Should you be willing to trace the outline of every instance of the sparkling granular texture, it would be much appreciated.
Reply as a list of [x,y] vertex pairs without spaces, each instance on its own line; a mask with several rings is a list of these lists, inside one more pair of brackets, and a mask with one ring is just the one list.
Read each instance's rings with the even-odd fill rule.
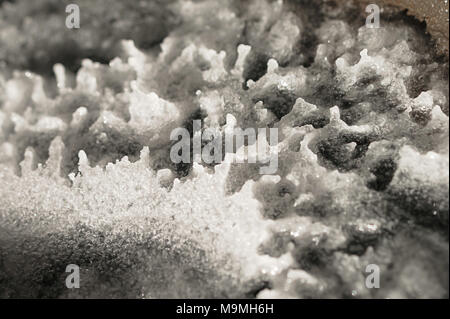
[[[109,1],[80,1],[81,29],[65,29],[65,1],[34,1],[2,2],[0,14],[0,297],[64,298],[113,297],[144,298],[203,297],[268,298],[448,298],[449,128],[448,58],[436,54],[433,43],[422,26],[403,14],[389,10],[381,14],[381,29],[365,28],[365,12],[353,4],[335,5],[329,1]],[[235,128],[279,128],[278,169],[275,175],[259,175],[260,165],[232,161],[241,156],[254,156],[246,145],[234,153],[224,154],[224,163],[174,164],[170,159],[170,131],[182,126],[192,133],[193,120],[202,120],[202,129],[217,128],[225,133]],[[80,290],[65,288],[66,268],[70,263],[81,266]],[[381,272],[380,289],[368,289],[365,284],[368,264],[377,264]]]

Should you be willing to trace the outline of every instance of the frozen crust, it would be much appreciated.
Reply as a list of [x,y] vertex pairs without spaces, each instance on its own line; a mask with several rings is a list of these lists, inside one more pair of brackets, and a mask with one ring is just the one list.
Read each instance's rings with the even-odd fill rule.
[[[90,42],[100,56],[119,55],[107,63],[93,62],[83,48],[89,43],[81,40],[98,36],[96,24],[89,24],[74,33],[71,41],[80,48],[80,67],[68,68],[52,50],[64,44],[66,29],[51,5],[28,10],[28,1],[17,1],[9,6],[10,17],[0,16],[0,52],[6,56],[0,80],[0,297],[120,297],[147,298],[170,297],[346,298],[448,298],[448,152],[448,62],[437,58],[425,31],[400,14],[384,13],[383,28],[371,29],[364,27],[365,12],[351,5],[335,7],[312,1],[173,1],[155,11],[148,23],[158,25],[159,17],[174,16],[174,24],[170,24],[150,48],[133,35],[120,33],[121,26],[133,24],[146,2],[111,1],[109,7],[91,6],[100,26],[108,24],[116,9],[128,3],[127,15],[115,18],[115,32],[104,34],[106,52],[98,42]],[[219,129],[275,127],[279,129],[279,167],[275,176],[259,176],[258,165],[221,163],[176,165],[170,161],[170,131],[181,126],[191,131],[193,119],[202,120],[203,129],[215,127]],[[67,290],[64,284],[66,265],[79,264],[82,274],[81,289]],[[381,271],[381,289],[368,289],[365,285],[366,265],[377,264]],[[31,61],[46,52],[51,52],[41,75],[26,70]],[[35,38],[35,26],[45,22],[41,38]],[[147,33],[147,24],[137,23],[141,35]],[[29,43],[25,50],[13,43]]]

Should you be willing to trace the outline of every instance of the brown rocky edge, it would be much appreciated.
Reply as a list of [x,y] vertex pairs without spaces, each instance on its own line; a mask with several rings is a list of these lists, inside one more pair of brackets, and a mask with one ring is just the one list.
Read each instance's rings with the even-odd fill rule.
[[[449,4],[447,0],[369,0],[352,0],[360,5],[365,6],[372,3],[379,5],[380,7],[387,6],[402,10],[406,10],[407,15],[413,16],[420,21],[424,21],[426,23],[427,31],[436,42],[436,48],[438,53],[445,54],[448,58],[449,52]],[[344,2],[348,3],[348,0],[336,0],[339,2]]]

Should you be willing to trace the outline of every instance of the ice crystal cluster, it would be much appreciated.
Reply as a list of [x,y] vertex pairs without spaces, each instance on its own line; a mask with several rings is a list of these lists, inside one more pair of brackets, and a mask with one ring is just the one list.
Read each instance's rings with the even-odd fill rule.
[[[32,1],[4,1],[0,8],[0,297],[67,298],[118,297],[141,298],[181,297],[292,298],[448,298],[449,130],[448,58],[436,55],[423,27],[408,16],[385,9],[379,30],[364,27],[365,13],[349,3],[340,6],[328,1],[211,0],[199,1],[79,1],[82,28],[73,31],[64,27],[66,1],[52,0]],[[233,164],[231,160],[210,164],[175,164],[170,161],[170,132],[178,126],[191,130],[194,119],[201,119],[204,127],[217,129],[275,127],[279,129],[279,167],[276,175],[259,175],[258,164]],[[80,290],[65,288],[65,267],[71,263],[81,266]],[[366,265],[377,264],[382,274],[379,290],[365,287]],[[223,154],[230,160],[237,154]]]

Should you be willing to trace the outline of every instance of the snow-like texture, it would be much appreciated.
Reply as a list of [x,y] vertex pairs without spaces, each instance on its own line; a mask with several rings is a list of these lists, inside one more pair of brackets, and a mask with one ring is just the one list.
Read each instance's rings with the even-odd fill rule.
[[[448,298],[449,127],[448,116],[448,62],[431,51],[430,39],[408,18],[387,12],[380,29],[366,29],[364,13],[351,5],[337,7],[322,1],[111,1],[108,6],[81,0],[82,29],[70,31],[64,27],[64,1],[46,0],[29,5],[30,1],[3,2],[0,12],[0,297],[127,297],[136,298],[185,297],[334,298]],[[202,119],[203,127],[220,129],[275,127],[279,129],[279,167],[276,175],[260,176],[258,164],[233,164],[234,152],[221,164],[175,164],[170,161],[170,131],[179,126],[191,131],[194,119]],[[381,270],[381,289],[366,289],[364,272],[368,264],[378,264]],[[81,267],[81,289],[65,288],[65,268],[70,263]]]

